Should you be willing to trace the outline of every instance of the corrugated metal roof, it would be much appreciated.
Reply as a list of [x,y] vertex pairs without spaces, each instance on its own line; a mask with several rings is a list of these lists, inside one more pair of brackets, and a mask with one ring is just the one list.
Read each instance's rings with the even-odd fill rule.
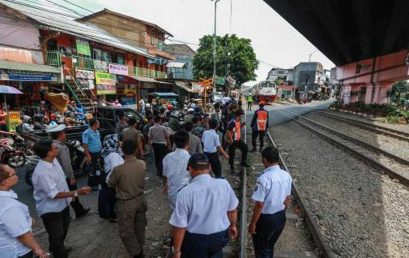
[[17,70],[36,72],[52,73],[59,74],[61,73],[61,70],[57,68],[51,66],[35,64],[30,64],[14,62],[0,60],[0,69]]
[[19,12],[36,21],[41,25],[40,28],[53,30],[69,34],[81,38],[104,44],[151,58],[155,57],[149,54],[148,54],[146,50],[141,48],[136,47],[122,39],[117,38],[113,36],[106,31],[90,23],[81,23],[61,14],[53,13],[51,9],[49,11],[44,8],[33,8],[28,5],[24,5],[3,0],[0,0],[0,3]]

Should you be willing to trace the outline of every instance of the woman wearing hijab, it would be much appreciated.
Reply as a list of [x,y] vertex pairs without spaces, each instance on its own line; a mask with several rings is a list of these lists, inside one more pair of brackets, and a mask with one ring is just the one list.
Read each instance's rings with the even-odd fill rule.
[[101,156],[104,160],[104,174],[103,179],[101,183],[101,189],[99,193],[98,208],[99,216],[102,218],[107,219],[111,222],[117,222],[117,219],[115,211],[115,189],[111,188],[107,185],[110,175],[112,171],[115,167],[124,163],[120,150],[119,145],[119,139],[118,134],[111,134],[104,137],[103,146],[101,152]]

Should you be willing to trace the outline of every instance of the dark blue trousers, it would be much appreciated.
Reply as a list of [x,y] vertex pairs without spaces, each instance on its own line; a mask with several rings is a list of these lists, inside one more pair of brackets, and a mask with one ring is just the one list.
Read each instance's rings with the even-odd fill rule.
[[222,258],[223,256],[222,248],[228,243],[229,239],[228,228],[227,230],[220,232],[207,235],[201,234],[197,234],[186,232],[185,236],[183,240],[181,251],[182,251],[181,258]]
[[285,212],[284,210],[273,214],[262,214],[256,224],[256,234],[252,235],[253,244],[256,258],[273,258],[274,252],[274,246],[283,230],[286,222]]

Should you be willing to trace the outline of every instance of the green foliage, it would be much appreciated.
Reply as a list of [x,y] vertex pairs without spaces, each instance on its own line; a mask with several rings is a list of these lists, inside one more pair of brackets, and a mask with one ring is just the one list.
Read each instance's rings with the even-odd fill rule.
[[391,103],[395,105],[404,109],[409,109],[409,85],[408,81],[402,81],[393,85],[390,91],[387,92],[387,95]]
[[[255,72],[258,67],[258,62],[254,51],[251,45],[251,39],[240,38],[233,34],[234,35],[217,36],[216,54],[216,74],[219,76],[226,76],[228,72],[236,81],[236,88],[238,88],[244,83],[248,81],[255,80],[256,76]],[[200,40],[199,48],[193,60],[194,67],[193,72],[196,79],[205,78],[211,78],[213,74],[213,35],[205,35]],[[229,63],[231,67],[227,67]]]

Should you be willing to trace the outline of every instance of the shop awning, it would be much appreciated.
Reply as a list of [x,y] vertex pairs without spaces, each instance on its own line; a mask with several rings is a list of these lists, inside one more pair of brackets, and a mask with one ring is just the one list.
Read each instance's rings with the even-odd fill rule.
[[152,78],[143,77],[135,76],[129,76],[139,81],[144,82],[158,83],[162,84],[173,85],[173,83],[170,83],[156,80]]
[[61,69],[57,68],[51,66],[35,64],[30,64],[14,62],[0,60],[0,69],[15,70],[27,71],[34,72],[50,73],[61,74]]
[[192,88],[190,87],[188,82],[179,81],[175,81],[176,86],[177,86],[183,89],[188,92],[193,92]]
[[186,63],[180,62],[170,62],[166,64],[166,67],[169,68],[184,68],[186,67]]

